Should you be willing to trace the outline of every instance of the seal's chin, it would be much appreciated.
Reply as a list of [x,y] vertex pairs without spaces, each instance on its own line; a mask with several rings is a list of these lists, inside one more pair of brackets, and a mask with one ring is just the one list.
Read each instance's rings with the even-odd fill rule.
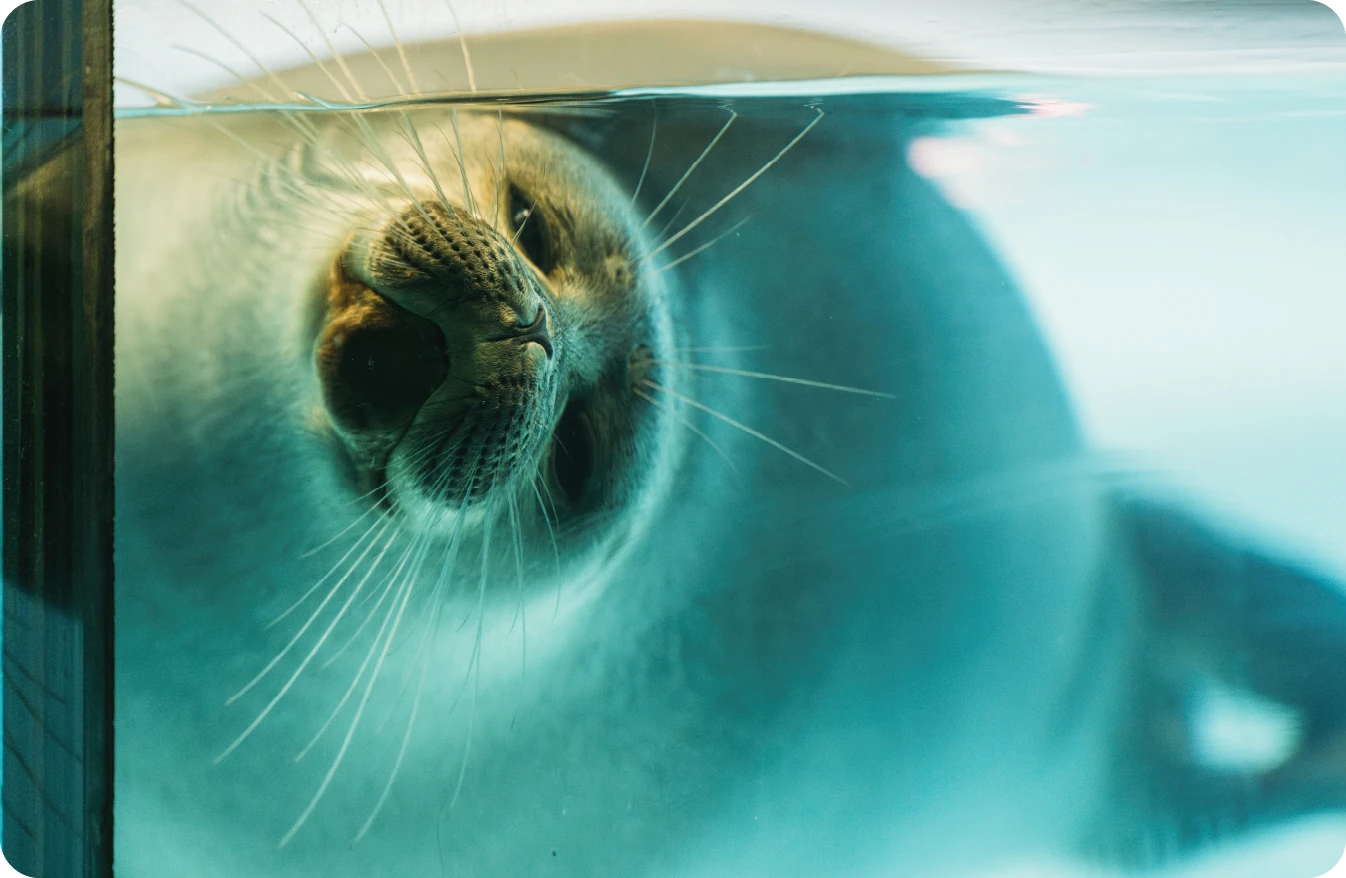
[[510,364],[513,368],[485,374],[470,385],[453,375],[427,400],[391,452],[386,480],[396,499],[406,500],[411,493],[436,506],[459,509],[490,501],[494,497],[515,495],[534,479],[552,430],[556,391],[555,371],[542,354],[525,351]]

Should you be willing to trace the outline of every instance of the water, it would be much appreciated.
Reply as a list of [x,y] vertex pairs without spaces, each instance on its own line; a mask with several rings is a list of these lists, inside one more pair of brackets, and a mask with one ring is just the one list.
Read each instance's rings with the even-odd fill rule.
[[1341,336],[1346,304],[1329,268],[1346,219],[1338,207],[1346,184],[1338,160],[1346,130],[1340,99],[1346,84],[1338,75],[1260,77],[1196,77],[1090,82],[1057,81],[1015,89],[1061,101],[1058,119],[1005,117],[967,127],[932,150],[930,169],[947,193],[977,217],[1031,300],[1095,443],[1129,456],[1131,465],[1159,469],[1221,514],[1273,536],[1337,577],[1346,569],[1346,522],[1338,499],[1346,488],[1346,474],[1340,454]]
[[[901,242],[888,235],[894,229],[869,213],[893,194],[879,180],[856,172],[881,167],[865,145],[900,143],[893,158],[904,161],[966,215],[1021,290],[1034,326],[1040,330],[1090,448],[1090,470],[1189,510],[1237,539],[1338,583],[1346,576],[1346,465],[1340,450],[1346,446],[1345,354],[1339,338],[1346,314],[1334,253],[1346,230],[1346,214],[1340,210],[1346,186],[1339,161],[1346,143],[1346,77],[1302,74],[1294,77],[1099,81],[1017,77],[881,79],[804,84],[776,83],[659,94],[664,139],[654,137],[652,172],[638,160],[646,154],[655,96],[647,91],[596,96],[579,107],[568,101],[557,125],[582,143],[612,155],[619,182],[629,191],[641,184],[640,209],[649,212],[727,117],[726,106],[739,114],[731,133],[680,193],[688,205],[670,204],[668,236],[693,228],[665,257],[671,261],[725,236],[679,267],[690,287],[758,271],[767,258],[801,260],[794,275],[802,289],[782,291],[783,310],[795,320],[755,327],[733,314],[744,349],[725,360],[707,356],[705,363],[891,392],[916,391],[925,386],[893,373],[892,363],[905,363],[915,374],[939,376],[947,363],[920,360],[883,345],[901,333],[882,333],[849,347],[829,322],[835,310],[844,315],[867,310],[852,299],[824,308],[829,296],[861,294],[846,283],[854,264],[838,260],[832,273],[836,286],[812,291],[806,286],[851,237],[872,234],[850,253],[898,248],[903,253],[926,253],[923,245],[902,243],[922,232],[900,228]],[[156,327],[153,320],[119,322],[125,356],[121,411],[125,455],[148,454],[156,447],[144,437],[168,424],[188,438],[167,442],[173,490],[200,497],[176,507],[187,523],[170,535],[136,530],[156,518],[142,505],[131,505],[119,522],[119,563],[127,564],[122,600],[138,592],[153,605],[123,606],[121,696],[125,799],[119,800],[119,839],[128,876],[157,863],[172,874],[229,875],[227,863],[241,863],[233,874],[253,874],[267,856],[284,857],[273,874],[307,874],[349,857],[364,864],[350,874],[367,874],[376,851],[408,849],[406,870],[434,867],[420,840],[453,824],[415,810],[435,798],[415,785],[404,809],[387,812],[372,837],[348,851],[334,840],[360,821],[386,775],[378,772],[353,783],[368,787],[315,812],[314,825],[281,855],[273,852],[274,842],[307,800],[328,763],[290,766],[291,744],[307,739],[311,719],[326,716],[321,690],[283,716],[281,729],[221,768],[207,770],[202,764],[245,725],[250,713],[220,709],[217,693],[238,688],[299,625],[277,632],[259,631],[270,611],[288,604],[296,592],[282,588],[310,574],[298,550],[313,541],[272,538],[270,530],[289,528],[280,512],[291,509],[277,500],[276,520],[269,520],[265,496],[189,481],[226,470],[209,462],[234,418],[247,418],[223,400],[202,400],[200,388],[233,380],[207,352],[145,380],[135,374],[147,342],[133,327]],[[147,183],[142,206],[131,189],[119,192],[119,233],[123,241],[180,240],[210,252],[214,243],[170,231],[176,222],[186,228],[206,210],[196,196],[205,192],[221,204],[238,202],[249,180],[247,154],[273,152],[288,130],[274,109],[252,108],[184,116],[174,109],[129,112],[119,139],[119,163]],[[764,467],[770,478],[754,483],[763,505],[779,508],[780,534],[790,534],[791,520],[829,502],[857,530],[867,526],[861,501],[881,489],[862,481],[884,447],[897,471],[924,473],[920,465],[897,459],[905,440],[900,423],[867,400],[841,402],[791,393],[800,389],[769,384],[769,407],[745,410],[760,417],[749,423],[831,471],[862,484],[850,495],[790,458],[693,409],[683,412],[749,470]],[[1017,846],[1018,812],[1054,814],[1053,797],[1022,788],[1022,798],[990,807],[973,790],[956,784],[943,792],[951,802],[966,802],[968,820],[961,832],[936,821],[954,845],[1010,851],[1002,865],[987,851],[975,874],[987,878],[1029,875],[1077,878],[1112,873],[1071,861],[1067,851],[1050,851],[1051,828]],[[1155,876],[1319,875],[1346,841],[1346,819],[1330,816],[1276,823],[1262,834],[1211,847],[1205,857],[1148,871]],[[1233,708],[1232,730],[1211,758],[1226,772],[1246,752],[1254,774],[1277,769],[1293,758],[1306,721],[1294,711],[1276,713],[1274,704],[1256,703],[1246,709]],[[227,560],[246,588],[260,587],[255,611],[213,614],[226,597],[186,585],[220,578],[221,552],[236,553],[240,543],[256,546],[255,564]],[[820,806],[821,837],[803,836],[804,858],[825,852],[843,862],[858,849],[882,847],[861,817],[855,830],[828,831],[833,814]],[[969,332],[968,341],[934,339],[931,350],[995,349],[1003,341],[975,316],[950,317],[937,301],[927,307],[941,318],[938,333]],[[951,670],[953,685],[967,685],[969,707],[950,708],[950,716],[999,716],[1006,742],[1020,742],[1015,711],[997,713],[998,686],[979,689]],[[988,457],[1037,442],[1036,409],[1027,404],[1020,414],[1006,413],[989,440]],[[1044,652],[1052,638],[1030,626],[1023,647],[999,632],[1000,619],[988,615],[986,641],[1001,644],[990,656],[1036,667],[1033,643],[1041,635]],[[771,159],[814,119],[817,107],[825,112],[816,128],[750,186],[694,228],[687,224]],[[727,869],[735,862],[733,844],[670,806],[669,825],[697,827],[691,859],[723,853]],[[157,501],[164,474],[131,457],[122,490]],[[1008,749],[1003,779],[968,768],[966,787],[983,784],[993,797],[1034,772],[1015,768],[1017,752]],[[817,240],[835,245],[808,252],[814,242],[770,231],[799,229],[781,214],[795,208],[816,212]],[[294,113],[338,129],[356,117],[374,119],[387,105],[370,111],[304,107]],[[939,857],[895,829],[902,844],[887,852],[898,870],[906,869],[905,849],[922,850],[924,874],[943,878]],[[867,774],[863,766],[848,766],[834,788],[799,788],[802,802],[841,796]],[[988,437],[965,431],[931,441],[952,459]],[[713,515],[718,495],[693,479],[686,490],[695,514]],[[783,571],[810,568],[809,546],[787,545],[775,561]],[[416,765],[413,772],[452,786],[460,763]],[[770,194],[793,186],[810,193],[827,192],[831,202],[799,204]],[[149,301],[162,293],[135,282],[119,284],[122,308],[133,307],[137,294]],[[397,747],[365,731],[359,745],[382,758],[381,773]],[[231,284],[206,270],[204,279],[186,271],[184,283],[206,290]],[[949,739],[977,741],[996,753],[995,733],[977,734],[954,728]],[[823,542],[818,550],[838,565],[848,559],[849,544]],[[747,859],[764,874],[782,874],[774,852]],[[1025,366],[1025,375],[998,391],[1011,395],[1035,381],[1047,379]],[[270,254],[259,249],[234,260],[241,276]],[[744,404],[746,389],[758,387],[745,380],[722,391],[728,402]],[[1044,791],[1075,789],[1068,771],[1043,781]],[[929,382],[991,381],[970,368]],[[1026,623],[1013,601],[1003,605],[1005,629]],[[164,279],[152,264],[127,269],[130,279]],[[154,186],[145,168],[156,166],[180,188]],[[984,560],[972,551],[981,543],[957,543],[970,551],[953,562],[974,567]],[[533,823],[507,823],[520,839],[533,843]],[[923,290],[867,290],[868,295],[904,295],[924,301]],[[1230,666],[1255,665],[1262,656],[1235,651]],[[260,782],[277,804],[269,809],[252,801]],[[546,625],[537,617],[538,656],[547,656]],[[612,839],[626,839],[623,816],[608,826]],[[695,549],[714,559],[720,544],[709,538]],[[1018,326],[1007,323],[1004,343],[1016,350]],[[920,777],[924,758],[940,758],[917,748],[912,759]],[[712,874],[707,859],[703,870],[670,868],[667,874]],[[875,712],[883,714],[885,689],[871,692]],[[1192,714],[1190,734],[1198,740],[1204,715]],[[406,716],[407,704],[394,696],[385,706]],[[937,435],[938,425],[912,425],[912,433]],[[122,250],[126,264],[147,258],[138,250]],[[248,373],[251,363],[225,359],[222,364]],[[1316,767],[1325,782],[1337,781],[1330,765]],[[927,804],[921,795],[903,793],[898,802]],[[418,102],[416,113],[435,113],[440,104]],[[962,410],[950,403],[950,424],[961,424]],[[581,770],[575,785],[602,784]],[[169,243],[160,258],[186,258]],[[797,304],[798,293],[817,292],[812,304]],[[205,257],[201,265],[218,272],[225,263]],[[936,592],[961,580],[933,578]],[[739,782],[770,784],[766,772]],[[1068,813],[1040,819],[1045,824],[1073,819]],[[957,870],[969,866],[963,856],[949,855]],[[898,826],[910,810],[898,809],[890,816]],[[257,455],[276,450],[266,441],[258,441]],[[512,723],[492,728],[506,741]],[[307,248],[295,246],[296,263],[308,258]],[[705,673],[706,666],[687,662],[688,673]],[[823,406],[828,418],[810,416],[814,405]],[[991,295],[1013,301],[1013,294],[997,288]],[[965,301],[982,308],[977,289]],[[219,502],[241,504],[220,515]],[[780,685],[791,692],[799,681],[787,678]],[[1042,434],[1057,429],[1043,415]],[[664,854],[661,864],[679,864],[678,857]],[[328,693],[340,697],[339,684],[328,682]],[[136,166],[134,149],[151,158]],[[867,862],[875,875],[887,873],[883,866]],[[732,798],[710,804],[732,810]],[[172,583],[174,588],[155,591],[155,582]],[[777,706],[764,694],[762,711]],[[916,703],[928,694],[915,684]],[[771,546],[769,528],[757,536]],[[502,863],[510,859],[483,844]],[[188,460],[193,449],[206,464]],[[493,840],[508,845],[508,831]],[[658,749],[642,756],[658,762]],[[462,719],[449,710],[445,723]],[[1032,612],[1048,613],[1050,601]],[[320,234],[300,227],[296,235]],[[886,315],[883,304],[867,306]],[[698,765],[689,757],[689,776]],[[989,544],[976,551],[1000,551]],[[204,412],[209,422],[193,421]]]

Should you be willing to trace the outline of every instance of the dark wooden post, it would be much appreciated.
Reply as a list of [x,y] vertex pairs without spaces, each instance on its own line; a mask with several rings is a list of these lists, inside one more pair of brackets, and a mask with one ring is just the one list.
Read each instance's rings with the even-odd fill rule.
[[3,325],[3,649],[3,849],[13,867],[37,878],[112,878],[113,515],[113,320],[111,0],[35,0],[16,9],[0,32],[3,67]]

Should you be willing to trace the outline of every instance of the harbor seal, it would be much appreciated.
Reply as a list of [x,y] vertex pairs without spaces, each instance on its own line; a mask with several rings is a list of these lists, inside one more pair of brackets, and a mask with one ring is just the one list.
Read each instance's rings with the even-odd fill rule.
[[[934,96],[879,94],[786,99],[611,101],[590,113],[431,107],[368,113],[267,113],[120,123],[118,130],[118,873],[127,876],[511,875],[768,876],[965,875],[1038,855],[1146,866],[1271,819],[1339,805],[1343,602],[1329,584],[1242,546],[1182,513],[1123,492],[1085,446],[1043,340],[1009,278],[968,220],[905,164],[905,144],[963,105]],[[1217,683],[1293,711],[1301,733],[1274,764],[1241,771],[1198,757],[1190,697]]]

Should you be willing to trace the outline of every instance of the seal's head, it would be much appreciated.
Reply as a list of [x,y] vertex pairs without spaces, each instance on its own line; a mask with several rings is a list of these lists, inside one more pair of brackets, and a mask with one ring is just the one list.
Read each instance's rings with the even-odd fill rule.
[[630,202],[599,164],[569,143],[521,121],[463,115],[462,121],[439,120],[439,154],[420,146],[422,175],[365,183],[361,197],[373,208],[338,252],[324,286],[313,354],[325,411],[360,487],[416,528],[477,527],[508,518],[512,529],[552,550],[551,538],[589,543],[649,495],[667,452],[663,414],[640,390],[643,379],[663,380],[655,364],[671,343],[666,301]]

